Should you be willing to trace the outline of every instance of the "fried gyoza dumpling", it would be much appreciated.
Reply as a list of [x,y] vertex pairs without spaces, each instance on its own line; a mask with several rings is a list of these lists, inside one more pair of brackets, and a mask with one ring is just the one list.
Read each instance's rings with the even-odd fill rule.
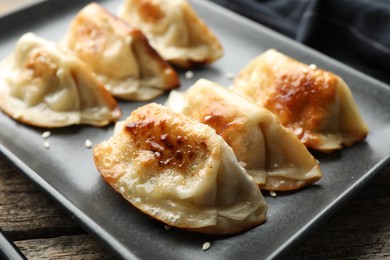
[[197,15],[190,5],[186,0],[125,0],[124,5],[120,8],[119,16],[140,29],[146,34],[151,44],[160,54],[164,59],[182,67],[189,67],[200,64],[210,63],[221,57],[223,53],[222,46],[216,37],[201,19]]
[[122,114],[115,100],[95,77],[91,70],[80,60],[62,53],[55,44],[29,33],[20,38],[13,53],[1,62],[0,69],[0,106],[4,112],[17,120],[30,125],[45,127],[59,127],[76,124],[88,124],[96,126],[103,126],[117,120]]
[[366,138],[368,129],[359,112],[349,88],[341,78],[329,72],[319,69],[314,65],[309,66],[271,49],[251,61],[239,74],[234,81],[232,90],[246,97],[259,105],[267,108],[278,116],[282,124],[293,132],[308,148],[326,152],[341,149],[343,145],[348,146]]
[[184,93],[173,91],[170,95],[166,105],[174,111],[193,118],[214,128],[232,148],[238,159],[254,179],[261,189],[272,190],[294,190],[311,184],[320,179],[322,175],[318,163],[296,136],[282,126],[276,116],[266,109],[258,106],[244,98],[217,84],[204,79],[199,80]]
[[94,151],[95,164],[105,180],[118,192],[133,205],[145,213],[171,226],[187,229],[203,233],[218,234],[227,234],[236,233],[253,227],[264,221],[267,207],[259,189],[253,180],[239,164],[232,150],[221,137],[217,135],[213,129],[190,118],[177,114],[162,106],[152,103],[139,108],[133,112],[114,136],[98,145]]
[[87,6],[79,12],[72,22],[68,32],[65,37],[61,42],[61,46],[70,50],[78,57],[86,63],[96,74],[99,80],[103,82],[112,95],[127,100],[150,100],[162,94],[166,91],[179,86],[179,78],[176,72],[149,44],[147,39],[141,31],[133,28],[123,20],[115,17],[98,4],[92,3]]

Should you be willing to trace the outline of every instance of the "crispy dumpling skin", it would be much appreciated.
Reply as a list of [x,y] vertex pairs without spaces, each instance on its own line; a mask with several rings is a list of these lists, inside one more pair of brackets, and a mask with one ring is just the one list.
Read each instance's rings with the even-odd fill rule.
[[217,38],[202,20],[198,16],[190,5],[187,0],[126,0],[119,10],[119,16],[140,29],[146,34],[151,44],[160,54],[164,59],[176,65],[187,68],[198,65],[210,63],[220,58],[223,54],[222,46]]
[[58,49],[54,43],[45,40],[31,33],[27,33],[20,38],[13,53],[3,60],[0,65],[0,106],[5,113],[17,120],[26,124],[42,127],[60,127],[77,124],[87,124],[95,126],[103,126],[115,121],[121,116],[121,112],[115,100],[98,80],[86,65],[78,59],[65,54]]
[[96,3],[91,3],[82,9],[73,20],[67,33],[61,42],[61,46],[72,51],[78,57],[86,63],[96,74],[99,80],[103,82],[112,95],[119,98],[127,100],[136,100],[140,101],[153,99],[171,89],[178,87],[180,83],[178,74],[150,45],[147,39],[141,31],[132,27],[124,21],[114,16],[101,6]]
[[277,115],[283,125],[292,131],[309,148],[325,152],[329,152],[340,149],[344,146],[350,146],[366,137],[368,133],[368,128],[357,108],[351,92],[345,82],[339,77],[329,72],[317,68],[313,65],[309,66],[274,50],[270,49],[250,62],[239,74],[233,82],[232,90],[246,97],[257,104],[265,107]]
[[94,160],[97,168],[107,182],[128,201],[143,212],[169,225],[202,233],[217,234],[230,234],[240,232],[253,227],[265,221],[267,207],[259,189],[253,180],[239,164],[232,150],[221,137],[217,135],[213,129],[192,119],[175,113],[163,106],[152,103],[134,110],[124,123],[120,124],[114,136],[98,145],[94,150]]
[[166,105],[174,111],[193,118],[214,128],[232,148],[236,156],[262,190],[294,190],[311,184],[317,181],[323,176],[318,163],[303,144],[291,132],[281,125],[277,117],[266,109],[258,106],[244,98],[213,82],[204,79],[200,79],[184,93],[175,91],[170,94]]

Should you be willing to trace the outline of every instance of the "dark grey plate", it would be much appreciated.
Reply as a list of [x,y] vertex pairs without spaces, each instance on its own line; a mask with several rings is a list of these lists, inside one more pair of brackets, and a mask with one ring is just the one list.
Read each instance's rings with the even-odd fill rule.
[[[225,85],[231,84],[226,73],[237,73],[251,59],[269,48],[274,48],[303,62],[316,64],[320,67],[332,71],[344,78],[349,85],[361,111],[370,128],[367,140],[352,147],[330,155],[315,155],[321,163],[325,177],[315,185],[303,190],[286,194],[280,194],[275,198],[265,195],[269,206],[268,219],[266,223],[251,230],[235,236],[209,236],[173,229],[165,230],[164,225],[142,214],[130,205],[104,182],[95,168],[92,159],[92,151],[85,148],[84,141],[89,138],[96,144],[112,135],[113,126],[100,129],[89,127],[69,127],[62,129],[53,130],[50,139],[51,148],[47,151],[43,146],[44,141],[40,134],[47,129],[28,127],[19,123],[0,113],[0,151],[23,173],[65,207],[78,222],[120,256],[124,258],[162,259],[203,259],[207,258],[220,259],[263,259],[281,256],[361,188],[390,161],[390,88],[386,85],[250,21],[206,1],[191,1],[198,13],[216,33],[222,42],[226,53],[223,58],[207,68],[194,71],[194,79],[188,80],[182,77],[182,90],[189,86],[201,76]],[[24,33],[30,31],[55,42],[61,38],[75,14],[90,1],[70,0],[50,0],[0,19],[0,58],[2,59],[12,51],[17,40]],[[134,109],[144,103],[121,103],[125,118]],[[115,13],[122,1],[98,1]],[[202,244],[207,241],[211,241],[211,247],[208,251],[202,252]],[[163,103],[167,96],[163,96],[155,101]]]

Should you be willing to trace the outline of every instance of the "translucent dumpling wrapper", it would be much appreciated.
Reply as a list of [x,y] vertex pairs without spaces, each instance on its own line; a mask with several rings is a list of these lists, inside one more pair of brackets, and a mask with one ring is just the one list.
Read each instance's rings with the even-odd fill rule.
[[239,164],[232,150],[220,136],[211,128],[194,120],[175,113],[165,107],[153,103],[141,107],[131,113],[124,123],[120,124],[114,136],[98,145],[94,150],[94,160],[98,170],[106,181],[129,202],[145,213],[163,222],[167,225],[203,233],[216,234],[230,234],[240,232],[258,225],[264,221],[267,208],[265,201],[258,187],[253,180]]
[[366,137],[368,133],[368,128],[359,112],[349,88],[345,82],[339,77],[330,72],[319,69],[314,65],[306,65],[272,49],[253,59],[245,68],[243,68],[233,82],[232,90],[246,97],[260,106],[265,107],[277,115],[283,125],[292,131],[309,148],[325,152],[329,152],[340,149],[344,146],[350,146]]
[[17,120],[26,124],[43,127],[60,127],[77,124],[87,124],[97,126],[103,126],[115,121],[120,117],[121,113],[116,101],[97,79],[92,72],[83,62],[76,58],[65,54],[58,49],[54,43],[45,40],[29,32],[20,38],[13,53],[3,60],[0,65],[0,106],[5,113]]
[[160,54],[164,59],[177,65],[183,67],[191,67],[195,65],[211,63],[221,57],[223,53],[222,47],[218,39],[208,27],[198,16],[190,5],[187,0],[126,0],[119,10],[119,16],[140,29],[146,34],[151,44]]
[[281,125],[277,117],[266,109],[258,106],[244,98],[213,82],[204,79],[200,79],[184,93],[175,91],[171,93],[166,104],[172,110],[195,119],[214,128],[232,148],[239,161],[254,179],[261,189],[272,190],[294,190],[311,184],[319,180],[322,176],[319,164],[295,135]]
[[147,39],[141,31],[132,27],[124,21],[114,16],[101,6],[95,3],[91,3],[82,9],[73,20],[67,33],[61,43],[62,47],[69,50],[86,63],[96,74],[99,80],[103,82],[112,95],[119,98],[127,100],[149,100],[155,98],[160,95],[169,90],[179,86],[179,78],[176,72],[150,45]]

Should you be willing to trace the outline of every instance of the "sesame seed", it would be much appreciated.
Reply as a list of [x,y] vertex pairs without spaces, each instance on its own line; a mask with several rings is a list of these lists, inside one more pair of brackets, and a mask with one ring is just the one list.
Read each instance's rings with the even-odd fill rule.
[[194,75],[192,71],[187,71],[185,74],[185,78],[187,79],[191,79]]
[[314,69],[313,70],[317,69],[317,65],[315,64],[311,64],[309,65],[310,69]]
[[211,119],[213,117],[210,115],[208,115],[204,117],[204,121],[207,121]]
[[227,79],[232,80],[235,78],[235,74],[230,72],[226,73],[226,75]]
[[88,139],[86,139],[85,142],[85,147],[89,149],[90,148],[92,147],[92,142]]
[[20,119],[22,116],[23,115],[19,112],[17,112],[13,114],[13,118],[16,119]]
[[50,147],[50,143],[47,141],[45,141],[43,145],[46,149],[49,149]]
[[204,251],[208,250],[211,246],[211,243],[209,242],[205,242],[202,246],[202,250]]
[[60,68],[62,69],[58,69],[56,73],[56,76],[59,78],[63,77],[65,73],[64,70],[65,69]]
[[45,63],[47,62],[47,60],[45,56],[39,56],[37,59],[38,62]]
[[269,194],[273,197],[275,198],[277,194],[276,193],[275,191],[269,191]]
[[105,84],[105,86],[106,90],[110,91],[114,88],[109,84]]
[[293,130],[293,132],[294,134],[298,136],[302,135],[303,131],[302,127],[299,127]]
[[45,139],[49,138],[51,136],[51,132],[50,131],[46,131],[42,133],[42,138]]
[[247,165],[245,162],[241,161],[239,161],[238,164],[242,167],[246,167]]

